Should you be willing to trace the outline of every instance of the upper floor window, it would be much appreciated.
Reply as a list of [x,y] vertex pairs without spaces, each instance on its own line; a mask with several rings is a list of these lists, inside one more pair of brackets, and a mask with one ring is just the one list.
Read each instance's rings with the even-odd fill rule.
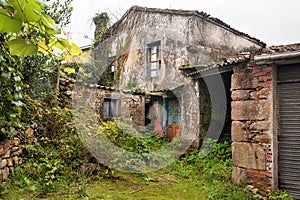
[[159,41],[147,45],[146,54],[146,59],[147,73],[147,77],[155,77],[159,76],[160,71],[161,67],[161,42]]

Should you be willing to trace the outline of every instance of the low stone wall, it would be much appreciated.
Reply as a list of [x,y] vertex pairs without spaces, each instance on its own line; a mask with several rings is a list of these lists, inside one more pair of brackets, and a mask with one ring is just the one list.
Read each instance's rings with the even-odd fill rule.
[[14,167],[17,165],[23,164],[21,163],[23,162],[22,155],[23,149],[20,143],[20,139],[16,138],[9,140],[0,143],[0,182],[5,181],[8,177],[10,172],[10,168]]
[[272,187],[272,133],[272,95],[272,66],[258,66],[253,62],[251,62],[247,65],[234,67],[234,73],[232,77],[232,85],[231,89],[232,103],[232,142],[233,161],[232,182],[239,184],[250,184],[262,190],[271,189]]

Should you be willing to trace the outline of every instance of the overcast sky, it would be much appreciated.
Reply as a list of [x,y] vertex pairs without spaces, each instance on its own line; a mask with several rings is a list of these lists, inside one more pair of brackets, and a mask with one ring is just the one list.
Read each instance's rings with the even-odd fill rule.
[[[218,18],[238,30],[246,33],[251,36],[261,40],[270,45],[277,45],[295,43],[300,42],[300,0],[214,0],[109,0],[105,1],[97,0],[73,0],[74,11],[71,19],[71,23],[66,30],[68,32],[71,39],[80,46],[91,44],[92,42],[94,27],[92,19],[96,13],[107,12],[115,15],[119,18],[133,5],[156,8],[166,8],[190,10],[197,10],[206,12],[212,16]],[[90,39],[86,39],[87,35]]]

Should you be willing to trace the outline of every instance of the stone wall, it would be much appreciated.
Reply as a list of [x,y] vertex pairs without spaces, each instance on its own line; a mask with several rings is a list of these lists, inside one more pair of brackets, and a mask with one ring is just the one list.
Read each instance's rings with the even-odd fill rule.
[[118,116],[125,119],[129,120],[138,126],[144,126],[145,122],[145,95],[141,94],[135,94],[135,93],[131,91],[127,91],[115,90],[104,87],[97,89],[96,94],[95,104],[96,108],[96,112],[103,118],[103,113],[104,113],[103,109],[104,101],[105,98],[113,99],[117,99],[118,107]]
[[77,82],[73,79],[65,78],[61,78],[60,85],[60,95],[62,100],[63,98],[64,103],[69,105],[69,107],[76,106],[79,100],[83,104],[89,103],[93,108],[96,113],[103,119],[104,107],[104,99],[117,99],[118,103],[118,116],[124,118],[128,119],[138,126],[144,126],[145,122],[145,95],[143,92],[124,90],[102,86],[93,84],[89,84],[78,81]]
[[20,139],[16,138],[14,138],[0,143],[0,184],[8,178],[10,172],[10,168],[14,167],[14,166],[22,164],[23,161],[22,156],[21,157],[23,151],[20,143]]
[[257,66],[252,60],[249,64],[242,66],[238,66],[234,67],[234,73],[232,77],[231,95],[232,99],[232,144],[233,166],[232,177],[232,182],[239,184],[250,184],[262,190],[271,189],[272,185],[272,117],[273,104],[272,93],[272,66]]

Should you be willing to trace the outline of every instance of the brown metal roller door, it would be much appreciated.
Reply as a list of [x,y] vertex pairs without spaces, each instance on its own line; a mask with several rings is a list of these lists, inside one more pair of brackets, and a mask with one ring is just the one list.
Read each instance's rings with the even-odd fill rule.
[[278,107],[279,124],[278,139],[278,177],[279,189],[285,190],[288,194],[292,195],[296,199],[300,199],[300,64],[286,65],[278,66],[277,73],[277,85]]

